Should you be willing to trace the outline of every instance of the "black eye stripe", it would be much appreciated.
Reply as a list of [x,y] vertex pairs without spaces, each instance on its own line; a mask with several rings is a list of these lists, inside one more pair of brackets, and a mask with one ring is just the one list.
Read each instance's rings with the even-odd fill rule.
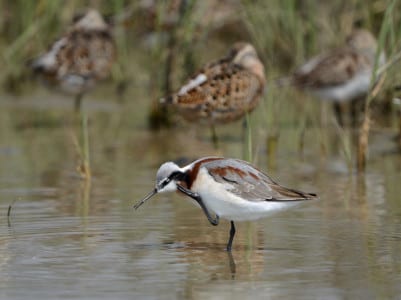
[[183,180],[184,176],[185,178],[185,173],[178,171],[176,171],[172,173],[167,177],[166,177],[158,183],[159,187],[159,188],[163,188],[169,184],[170,182],[175,180],[178,181]]
[[161,183],[161,184],[163,187],[167,185],[171,180],[170,178],[165,178]]
[[167,178],[169,181],[174,179],[178,179],[182,174],[182,172],[178,171],[174,171],[176,172],[171,173],[169,177]]

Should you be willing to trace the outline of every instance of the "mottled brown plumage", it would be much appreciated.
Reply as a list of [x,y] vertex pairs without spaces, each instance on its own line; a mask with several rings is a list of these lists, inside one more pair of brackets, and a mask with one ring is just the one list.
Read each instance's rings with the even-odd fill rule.
[[93,87],[98,80],[102,80],[108,77],[110,73],[112,65],[116,58],[116,49],[109,25],[105,22],[100,14],[94,10],[90,10],[81,17],[76,19],[69,30],[59,39],[50,46],[47,52],[42,55],[32,63],[32,67],[35,72],[44,82],[47,86],[57,88],[64,92],[74,95],[81,95]]
[[173,105],[184,119],[195,122],[205,122],[211,124],[216,124],[229,122],[237,120],[244,116],[247,112],[251,112],[257,105],[264,88],[265,82],[264,67],[252,45],[245,43],[237,43],[232,47],[227,56],[215,62],[207,64],[193,76],[188,81],[178,92],[167,98],[166,102]]

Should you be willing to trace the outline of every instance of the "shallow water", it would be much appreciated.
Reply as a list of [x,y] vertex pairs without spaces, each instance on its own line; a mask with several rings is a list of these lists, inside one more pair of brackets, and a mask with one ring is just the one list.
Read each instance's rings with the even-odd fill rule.
[[[256,137],[256,164],[284,185],[319,193],[320,200],[304,203],[292,209],[252,223],[238,223],[231,257],[224,249],[228,238],[229,224],[223,220],[217,228],[210,225],[200,210],[188,200],[178,195],[158,195],[135,212],[131,206],[152,189],[156,171],[161,162],[170,159],[190,160],[206,155],[242,156],[242,147],[236,134],[240,129],[240,124],[223,134],[223,149],[216,151],[210,146],[207,131],[200,133],[191,127],[151,134],[145,127],[143,117],[115,119],[116,113],[123,115],[121,108],[107,105],[89,111],[93,180],[89,182],[79,179],[76,170],[77,154],[72,140],[78,129],[71,124],[69,110],[63,107],[50,112],[42,107],[25,107],[24,101],[17,103],[8,102],[1,114],[0,153],[0,299],[51,299],[66,298],[89,299],[172,299],[176,298],[203,299],[314,299],[400,299],[401,292],[401,155],[393,151],[391,140],[385,145],[386,133],[373,133],[371,142],[382,146],[373,146],[367,172],[364,176],[349,173],[343,157],[331,153],[322,155],[313,129],[306,133],[304,155],[299,155],[293,136],[296,128],[289,126],[281,131],[276,155],[267,159],[264,139]],[[7,218],[7,209],[12,202],[11,217]],[[334,136],[329,128],[326,136]]]

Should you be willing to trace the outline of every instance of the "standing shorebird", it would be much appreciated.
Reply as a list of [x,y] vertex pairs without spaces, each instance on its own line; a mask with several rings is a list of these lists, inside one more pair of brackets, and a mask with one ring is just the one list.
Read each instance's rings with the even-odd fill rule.
[[[161,165],[156,176],[156,185],[153,191],[134,206],[135,210],[157,193],[179,191],[195,200],[200,206],[211,224],[215,226],[219,224],[219,218],[221,217],[231,221],[231,227],[229,239],[227,246],[227,251],[231,251],[235,230],[234,221],[242,221],[255,220],[269,215],[276,211],[288,208],[298,201],[316,199],[317,195],[283,187],[271,179],[271,178],[248,163],[237,159],[214,157],[206,157],[195,161],[188,165],[181,168],[173,162],[167,162]],[[214,213],[215,217],[211,215],[210,210]]]
[[[356,29],[346,38],[346,42],[344,46],[326,54],[319,55],[311,59],[299,68],[298,68],[290,79],[291,83],[296,87],[310,92],[319,98],[334,102],[334,108],[340,125],[343,125],[341,104],[345,102],[351,102],[351,109],[353,114],[356,114],[356,102],[368,92],[374,67],[377,48],[377,42],[375,38],[369,31],[362,29]],[[379,66],[385,63],[385,56],[383,52],[378,59]]]
[[264,90],[265,82],[264,66],[258,57],[256,51],[252,45],[248,43],[239,42],[233,45],[227,56],[215,62],[207,64],[188,80],[188,82],[179,89],[178,92],[162,100],[163,103],[173,105],[183,118],[191,122],[200,122],[209,124],[212,129],[213,142],[217,141],[214,126],[217,124],[226,123],[238,120],[251,111],[256,107]]
[[66,33],[49,47],[48,51],[33,61],[31,65],[33,70],[42,80],[47,86],[57,88],[64,92],[75,96],[75,109],[80,111],[81,100],[84,93],[93,88],[97,81],[107,78],[110,73],[112,65],[116,59],[116,47],[112,36],[110,27],[96,10],[92,9],[82,16],[75,18],[71,27]]

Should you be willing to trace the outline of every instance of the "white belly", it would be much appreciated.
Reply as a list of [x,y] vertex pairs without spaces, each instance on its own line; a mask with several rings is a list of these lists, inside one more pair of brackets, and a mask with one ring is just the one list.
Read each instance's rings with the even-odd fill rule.
[[207,208],[220,216],[219,217],[234,221],[242,221],[255,220],[272,214],[277,211],[289,208],[297,204],[297,202],[271,202],[265,201],[257,202],[245,200],[229,192],[223,184],[217,182],[208,174],[206,170],[201,168],[199,171],[197,178],[191,189],[200,195]]
[[349,101],[358,97],[362,96],[367,93],[370,83],[371,72],[365,72],[360,73],[348,81],[341,85],[330,87],[324,88],[310,89],[310,92],[323,100],[327,100],[335,102],[342,102]]

